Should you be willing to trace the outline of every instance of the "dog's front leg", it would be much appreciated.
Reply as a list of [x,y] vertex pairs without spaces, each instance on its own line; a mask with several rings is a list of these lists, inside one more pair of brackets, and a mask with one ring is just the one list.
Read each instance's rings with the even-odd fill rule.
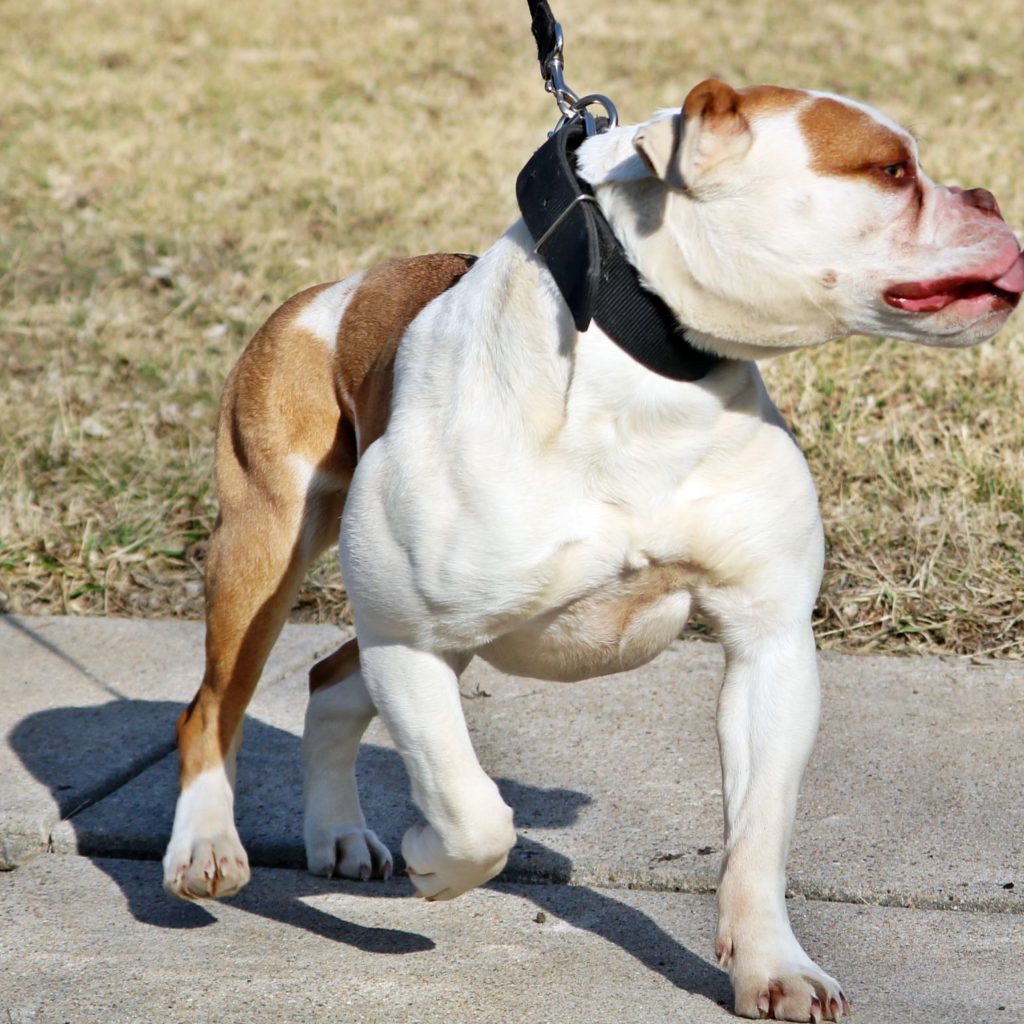
[[503,801],[497,788],[478,763],[464,719],[458,687],[457,659],[374,638],[362,625],[358,628],[360,659],[367,689],[385,722],[409,772],[413,798],[427,820],[408,829],[401,845],[408,872],[420,895],[430,900],[451,899],[485,882],[501,871],[516,840],[512,811]]
[[814,640],[808,624],[770,635],[725,640],[726,672],[719,703],[718,722],[725,806],[725,851],[719,888],[719,923],[716,950],[721,964],[728,968],[734,989],[736,1013],[744,1017],[797,1021],[837,1020],[849,1007],[837,983],[809,958],[792,932],[785,904],[785,870],[800,780],[816,735],[820,701]]

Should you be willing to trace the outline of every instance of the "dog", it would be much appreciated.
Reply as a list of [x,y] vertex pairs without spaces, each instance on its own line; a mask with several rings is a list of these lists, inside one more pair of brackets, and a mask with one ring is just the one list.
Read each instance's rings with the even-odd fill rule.
[[738,1015],[799,1021],[841,1019],[850,1006],[839,984],[809,958],[792,932],[785,905],[785,868],[800,779],[818,730],[819,692],[811,617],[822,575],[824,544],[815,488],[801,453],[766,393],[754,360],[858,333],[957,348],[990,339],[1004,323],[1024,290],[1024,256],[990,192],[935,185],[921,169],[913,136],[882,114],[847,98],[773,86],[741,89],[710,79],[689,92],[681,111],[663,111],[641,126],[610,128],[580,145],[577,166],[641,280],[686,326],[692,345],[722,358],[698,381],[669,380],[633,360],[596,325],[580,332],[521,220],[479,258],[440,253],[392,263],[289,298],[254,336],[227,380],[219,419],[216,470],[221,509],[207,557],[207,661],[202,685],[178,724],[181,789],[164,864],[166,889],[183,898],[233,895],[250,875],[233,819],[234,767],[245,709],[310,562],[340,537],[340,559],[358,636],[312,669],[303,743],[308,870],[351,878],[389,877],[393,858],[362,817],[354,774],[359,739],[374,714],[382,715],[409,772],[413,797],[425,820],[404,835],[402,853],[414,886],[426,900],[451,899],[500,873],[516,837],[512,812],[476,759],[460,706],[458,676],[475,655],[512,674],[571,681],[634,668],[651,660],[679,634],[694,605],[715,625],[727,661],[717,714],[726,820],[715,953],[732,980]]

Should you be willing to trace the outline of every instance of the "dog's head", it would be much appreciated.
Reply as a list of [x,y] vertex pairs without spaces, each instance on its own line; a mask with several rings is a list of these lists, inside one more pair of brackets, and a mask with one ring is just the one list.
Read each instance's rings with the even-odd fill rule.
[[631,259],[647,282],[712,346],[738,357],[815,344],[851,333],[891,336],[932,345],[967,346],[989,338],[1003,325],[1024,290],[1024,257],[991,192],[935,185],[921,169],[913,136],[882,114],[849,99],[764,85],[738,91],[711,79],[693,88],[679,113],[665,112],[638,128],[618,128],[583,145],[579,172],[595,187]]

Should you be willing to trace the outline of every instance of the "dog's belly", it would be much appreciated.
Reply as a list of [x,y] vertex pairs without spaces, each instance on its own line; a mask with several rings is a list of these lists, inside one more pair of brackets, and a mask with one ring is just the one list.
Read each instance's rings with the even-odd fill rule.
[[657,565],[638,570],[564,606],[536,618],[480,648],[476,653],[500,670],[512,674],[559,681],[572,681],[633,669],[651,660],[678,636],[689,615],[692,600],[690,590],[693,583],[693,571],[679,565]]

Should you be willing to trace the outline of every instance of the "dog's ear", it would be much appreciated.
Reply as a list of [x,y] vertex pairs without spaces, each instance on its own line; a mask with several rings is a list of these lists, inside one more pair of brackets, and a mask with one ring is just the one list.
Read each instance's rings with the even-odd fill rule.
[[668,188],[678,191],[687,191],[695,187],[706,172],[716,166],[746,153],[752,141],[749,125],[740,108],[742,99],[733,88],[721,81],[710,79],[695,86],[686,98],[680,115],[655,121],[641,127],[633,138],[634,145],[653,175],[659,178]]
[[752,138],[748,121],[741,111],[741,98],[733,88],[721,81],[710,79],[695,86],[685,100],[682,112],[685,125],[680,156],[685,179],[695,181],[699,176],[718,164],[745,155],[751,144]]
[[633,145],[654,177],[659,178],[668,188],[678,191],[685,191],[687,186],[679,165],[680,134],[682,119],[680,114],[653,121],[640,127],[633,137]]

